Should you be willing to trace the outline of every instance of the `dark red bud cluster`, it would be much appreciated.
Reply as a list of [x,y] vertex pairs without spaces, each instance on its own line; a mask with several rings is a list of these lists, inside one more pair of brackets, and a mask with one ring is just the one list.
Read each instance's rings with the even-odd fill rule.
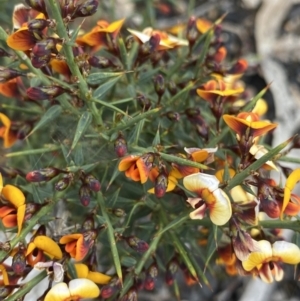
[[58,169],[53,167],[48,167],[50,168],[39,169],[41,170],[35,170],[28,173],[27,172],[26,179],[29,182],[41,182],[48,181],[52,179],[62,172]]
[[125,239],[129,247],[130,247],[137,252],[142,253],[146,252],[147,251],[149,247],[148,243],[135,236],[128,236],[130,237],[125,237]]

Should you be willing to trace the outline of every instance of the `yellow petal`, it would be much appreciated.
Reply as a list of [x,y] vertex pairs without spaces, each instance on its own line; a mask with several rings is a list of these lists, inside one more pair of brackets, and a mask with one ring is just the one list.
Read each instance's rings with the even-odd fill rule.
[[256,103],[255,107],[253,108],[252,112],[260,116],[262,116],[267,112],[268,108],[267,102],[263,99],[259,99]]
[[292,243],[284,241],[276,241],[273,245],[272,247],[273,251],[273,257],[277,258],[281,261],[285,263],[292,264],[298,264],[300,261],[300,250],[298,246]]
[[7,200],[17,208],[21,206],[25,203],[25,197],[22,191],[18,188],[12,185],[8,185],[5,185],[2,190],[2,194],[5,198]]
[[87,265],[80,263],[76,263],[74,264],[76,271],[78,279],[79,278],[87,278],[88,272],[89,274],[89,269]]
[[300,169],[295,169],[289,176],[286,181],[285,187],[284,190],[284,198],[282,207],[281,212],[281,218],[282,220],[283,213],[287,206],[289,202],[291,196],[291,192],[296,184],[300,179]]
[[22,227],[25,215],[26,207],[25,203],[24,205],[20,206],[17,210],[17,221],[18,231],[17,236],[19,236],[22,229]]
[[[242,88],[234,89],[228,89],[223,91],[219,90],[202,90],[202,91],[208,93],[210,93],[222,96],[224,97],[225,96],[229,96],[242,93],[244,90],[244,88],[240,87]],[[200,90],[199,88],[200,92],[201,90],[201,88]],[[198,90],[197,91],[198,93]]]
[[100,294],[100,290],[97,285],[93,282],[91,280],[82,278],[77,278],[79,279],[74,279],[69,282],[69,288],[71,296],[78,296],[83,299],[86,298],[97,298]]
[[41,235],[34,237],[34,241],[33,241],[37,248],[53,256],[58,259],[61,259],[62,257],[62,252],[60,248],[57,243],[47,236]]
[[220,189],[218,189],[213,192],[213,196],[214,195],[216,200],[214,204],[210,205],[209,206],[210,218],[212,222],[216,225],[223,225],[227,223],[230,218],[232,214],[232,209],[230,201],[228,197],[224,191]]
[[32,242],[30,242],[27,247],[26,255],[24,256],[27,256],[33,252],[36,248],[36,245]]
[[69,299],[66,299],[71,297],[70,291],[67,285],[67,284],[62,282],[57,284],[52,287],[45,297],[44,301],[62,301],[67,300]]
[[250,271],[256,267],[264,263],[267,259],[271,259],[272,257],[272,248],[270,242],[265,240],[258,241],[258,245],[261,251],[251,252],[246,260],[242,262],[243,267],[246,271]]
[[104,274],[99,272],[89,271],[87,278],[95,283],[100,284],[106,284],[110,282],[111,278],[110,276]]
[[6,286],[7,285],[9,285],[9,280],[7,272],[5,266],[2,264],[0,264],[0,272],[1,270],[3,284]]
[[214,175],[210,175],[202,173],[197,173],[185,177],[183,180],[183,183],[186,189],[193,192],[199,193],[202,189],[206,188],[210,190],[211,192],[217,189],[220,182],[219,181]]

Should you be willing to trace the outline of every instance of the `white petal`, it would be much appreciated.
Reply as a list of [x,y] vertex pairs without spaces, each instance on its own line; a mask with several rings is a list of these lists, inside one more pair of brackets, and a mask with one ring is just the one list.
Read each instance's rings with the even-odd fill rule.
[[298,246],[292,243],[284,241],[276,241],[273,245],[273,257],[275,257],[279,260],[286,263],[291,264],[298,264],[300,261],[300,250]]
[[218,189],[213,192],[214,197],[216,198],[216,202],[213,204],[209,206],[210,212],[210,218],[212,222],[216,225],[223,225],[227,223],[230,218],[232,214],[232,209],[230,201],[228,197],[225,192],[220,189]]
[[218,189],[219,181],[214,175],[210,175],[202,173],[196,173],[191,175],[184,177],[183,182],[185,188],[191,191],[195,192],[200,191],[205,188],[207,188],[211,191]]

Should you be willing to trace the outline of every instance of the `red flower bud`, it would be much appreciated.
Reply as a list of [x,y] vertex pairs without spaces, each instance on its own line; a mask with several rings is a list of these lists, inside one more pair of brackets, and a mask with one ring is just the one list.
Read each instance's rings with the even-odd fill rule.
[[93,15],[97,10],[98,8],[98,0],[87,0],[77,6],[72,16],[72,19],[79,17],[85,17]]
[[81,204],[84,206],[88,206],[90,202],[91,198],[90,190],[88,186],[86,185],[82,185],[80,188],[79,192],[79,196]]
[[149,291],[153,290],[155,287],[155,279],[148,275],[149,276],[146,276],[144,283],[144,288]]
[[55,184],[55,189],[58,191],[62,191],[66,189],[70,184],[73,180],[74,176],[72,173],[67,173],[69,174],[64,175],[64,177]]
[[174,281],[174,277],[177,272],[179,267],[178,263],[176,259],[171,259],[168,263],[167,265],[165,277],[165,280],[168,285],[172,285]]
[[180,114],[178,112],[174,112],[170,111],[171,112],[168,112],[165,114],[169,120],[173,121],[177,121],[176,122],[180,120]]
[[154,81],[154,84],[155,90],[157,94],[157,95],[161,97],[164,94],[165,90],[165,84],[164,77],[160,74],[156,76],[153,81]]
[[167,87],[169,91],[173,96],[177,94],[178,90],[177,91],[177,87],[174,81],[169,81],[167,85]]
[[124,139],[122,134],[119,134],[119,135],[114,144],[114,148],[115,152],[118,157],[123,157],[127,152],[127,143],[125,139]]
[[150,53],[152,53],[156,51],[159,45],[161,40],[160,35],[156,33],[157,34],[152,34],[152,35],[149,40],[148,42],[150,47]]
[[89,174],[84,177],[84,183],[87,184],[88,188],[93,191],[96,192],[100,191],[101,187],[101,185],[98,179],[97,179],[92,175]]
[[122,217],[126,215],[124,214],[126,214],[124,210],[120,208],[116,208],[112,210],[112,213],[117,217]]
[[141,94],[136,97],[136,98],[142,108],[146,111],[150,109],[151,107],[151,103],[149,99],[144,96],[144,95]]
[[56,48],[55,48],[57,41],[57,39],[52,38],[48,38],[37,42],[33,48],[32,49],[32,53],[36,56],[43,56],[50,55],[51,53],[51,51],[56,52],[57,52]]
[[46,6],[44,0],[25,0],[25,3],[32,8],[37,11],[44,13],[46,15],[47,15]]
[[45,66],[50,62],[51,57],[50,53],[49,55],[39,56],[32,55],[31,58],[31,62],[34,67],[39,69]]
[[126,237],[125,239],[127,243],[131,248],[137,252],[142,253],[146,252],[147,251],[149,247],[148,243],[147,243],[144,241],[135,236],[128,236],[130,237]]
[[49,21],[44,19],[35,19],[31,20],[28,24],[28,30],[31,31],[41,31],[46,28],[49,24]]
[[20,248],[17,253],[13,256],[12,263],[12,268],[15,274],[18,275],[23,275],[24,272],[26,267],[26,260],[25,253],[23,248]]
[[40,100],[51,99],[60,95],[66,92],[66,90],[59,86],[44,86],[42,87],[31,87],[26,90],[26,93],[29,98],[38,101]]
[[189,108],[185,110],[185,114],[186,114],[188,118],[193,118],[199,115],[200,115],[200,110],[197,108]]
[[196,24],[196,18],[193,16],[191,16],[188,22],[187,27],[187,32],[186,36],[191,46],[194,44],[197,38],[199,33],[198,32]]
[[155,196],[158,198],[162,198],[165,194],[167,189],[168,183],[168,178],[165,172],[161,172],[157,177],[155,180],[154,189]]
[[126,294],[120,299],[118,300],[121,301],[135,301],[139,300],[137,298],[137,292],[135,287],[131,287],[133,288],[130,288]]
[[8,68],[0,67],[0,83],[3,83],[19,76],[24,75],[24,73],[20,72],[20,71]]
[[103,286],[101,290],[101,297],[105,299],[107,299],[109,298],[117,292],[118,292],[121,287],[121,283],[118,277],[113,277],[109,283],[108,284]]
[[93,67],[98,68],[105,68],[113,66],[112,62],[108,59],[106,57],[98,56],[91,56],[88,60],[89,64]]
[[26,179],[29,182],[39,182],[48,181],[55,177],[61,172],[60,170],[53,167],[48,167],[50,168],[39,169],[41,170],[35,170],[28,173],[27,172]]

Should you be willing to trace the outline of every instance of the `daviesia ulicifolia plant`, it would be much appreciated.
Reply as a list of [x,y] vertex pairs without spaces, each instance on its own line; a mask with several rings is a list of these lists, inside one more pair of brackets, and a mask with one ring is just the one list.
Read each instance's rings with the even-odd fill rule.
[[[13,30],[8,33],[0,28],[2,66],[0,70],[1,120],[0,135],[4,152],[0,167],[1,174],[0,187],[1,197],[0,210],[1,226],[6,238],[0,242],[1,299],[15,300],[24,296],[44,278],[48,278],[48,284],[39,300],[79,300],[85,298],[95,298],[115,300],[138,300],[139,290],[154,290],[157,277],[165,277],[166,285],[177,286],[177,273],[183,273],[187,284],[199,283],[210,285],[205,274],[222,270],[232,276],[237,274],[257,276],[267,283],[284,279],[284,263],[296,266],[300,261],[298,216],[300,209],[300,198],[292,192],[300,177],[300,169],[289,170],[282,162],[289,161],[288,152],[300,145],[297,136],[272,149],[264,144],[264,137],[276,129],[277,124],[264,119],[267,107],[262,97],[268,87],[250,100],[242,77],[248,68],[246,60],[229,61],[222,37],[222,18],[214,23],[191,16],[185,24],[164,30],[148,27],[141,30],[128,28],[126,20],[102,20],[98,1],[45,0],[26,0],[26,5],[18,4],[13,10]],[[285,227],[295,232],[293,242],[286,241],[280,232]],[[35,268],[42,272],[24,285],[27,275]],[[281,184],[271,177],[276,173],[285,177]]]

